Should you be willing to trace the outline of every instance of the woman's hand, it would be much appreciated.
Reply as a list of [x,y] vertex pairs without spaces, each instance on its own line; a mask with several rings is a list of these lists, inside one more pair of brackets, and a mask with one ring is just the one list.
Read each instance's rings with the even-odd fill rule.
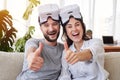
[[66,60],[69,64],[73,64],[79,61],[80,61],[79,58],[79,54],[77,54],[69,49],[68,46],[67,42],[65,42],[64,45],[65,52],[66,54],[65,58]]
[[68,48],[67,42],[65,42],[64,45],[65,52],[66,54],[65,58],[68,63],[70,64],[74,64],[79,61],[87,61],[91,59],[92,59],[92,54],[90,50],[88,49],[83,50],[78,52],[74,52]]

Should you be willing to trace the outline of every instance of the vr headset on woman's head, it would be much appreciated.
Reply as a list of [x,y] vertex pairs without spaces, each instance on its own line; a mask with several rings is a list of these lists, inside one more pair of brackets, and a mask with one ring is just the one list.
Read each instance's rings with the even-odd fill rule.
[[63,7],[60,11],[60,14],[61,20],[63,24],[68,21],[71,16],[73,16],[75,18],[81,19],[82,17],[82,16],[80,12],[79,6],[75,4],[73,5],[71,5]]

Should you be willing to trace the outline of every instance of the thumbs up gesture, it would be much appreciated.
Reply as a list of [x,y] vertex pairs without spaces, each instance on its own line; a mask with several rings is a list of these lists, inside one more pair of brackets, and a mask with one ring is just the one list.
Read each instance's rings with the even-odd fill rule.
[[28,63],[28,68],[34,71],[38,71],[42,66],[44,62],[43,58],[40,56],[43,48],[43,44],[41,43],[39,43],[39,47],[37,49],[32,52],[28,53],[27,59]]
[[73,64],[79,61],[79,55],[74,52],[73,51],[69,49],[67,42],[65,40],[64,45],[64,47],[66,55],[65,57],[66,61],[70,64]]

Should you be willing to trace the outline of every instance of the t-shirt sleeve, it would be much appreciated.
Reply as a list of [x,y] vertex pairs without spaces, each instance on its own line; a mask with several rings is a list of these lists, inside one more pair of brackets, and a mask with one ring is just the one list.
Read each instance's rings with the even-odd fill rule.
[[31,39],[28,40],[25,45],[25,57],[26,57],[28,49],[34,47],[32,48],[37,48],[39,44],[39,40],[31,38]]

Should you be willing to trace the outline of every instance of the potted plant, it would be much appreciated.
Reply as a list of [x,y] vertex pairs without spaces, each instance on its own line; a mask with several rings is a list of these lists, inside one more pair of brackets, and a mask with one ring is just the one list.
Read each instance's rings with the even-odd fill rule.
[[0,13],[0,51],[4,51],[8,52],[13,51],[13,48],[12,47],[15,40],[17,31],[13,26],[12,17],[9,13],[9,11],[5,10],[1,10]]
[[[30,26],[28,30],[25,35],[21,38],[19,38],[15,44],[15,51],[20,52],[24,52],[25,44],[27,40],[31,38],[35,30],[35,27],[34,26]],[[33,8],[40,4],[40,1],[38,0],[29,0],[29,4],[25,11],[23,15],[23,19],[26,20],[28,20],[30,15],[31,15]]]
[[[13,52],[14,50],[14,48],[12,47],[15,41],[17,31],[13,26],[12,17],[9,13],[9,11],[5,10],[1,10],[0,13],[0,51]],[[24,52],[24,48],[23,50],[26,41],[30,38],[31,38],[32,35],[34,31],[34,26],[30,26],[29,29],[23,37],[23,38],[18,39],[18,40],[15,45],[15,50],[19,52],[23,52],[22,51]],[[38,0],[29,0],[29,4],[25,11],[24,15],[23,13],[23,18],[24,20],[28,20],[30,15],[31,15],[33,8],[37,6],[39,3],[40,5],[40,1]]]
[[15,51],[20,52],[24,52],[25,44],[27,40],[31,38],[35,30],[35,27],[34,26],[30,26],[28,30],[25,35],[21,38],[19,38],[15,44]]

